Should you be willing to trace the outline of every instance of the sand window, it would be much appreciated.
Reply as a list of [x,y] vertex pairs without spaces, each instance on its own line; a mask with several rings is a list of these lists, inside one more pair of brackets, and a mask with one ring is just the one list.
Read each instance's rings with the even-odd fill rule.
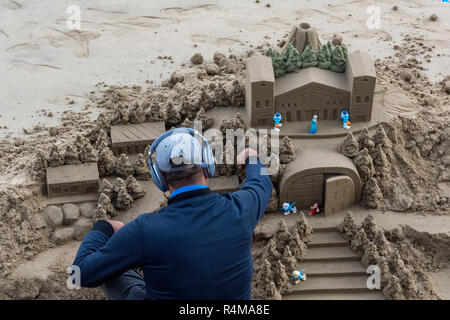
[[256,101],[256,108],[260,108],[261,106],[261,102],[260,101]]
[[368,96],[365,97],[365,101],[367,104],[370,100],[370,97]]
[[361,97],[359,96],[356,97],[356,102],[359,103],[361,102]]

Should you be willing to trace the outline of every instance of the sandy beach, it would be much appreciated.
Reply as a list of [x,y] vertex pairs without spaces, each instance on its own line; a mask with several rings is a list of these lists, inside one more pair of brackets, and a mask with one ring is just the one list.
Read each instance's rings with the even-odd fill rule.
[[[424,72],[433,81],[439,81],[450,72],[450,6],[434,1],[293,1],[225,1],[160,1],[143,2],[138,0],[122,1],[20,1],[0,0],[0,137],[24,136],[23,128],[30,130],[36,125],[55,125],[64,110],[81,111],[88,103],[87,97],[97,83],[146,86],[146,80],[158,84],[183,64],[189,65],[193,52],[198,52],[211,61],[214,51],[241,53],[264,42],[274,45],[289,31],[292,24],[306,21],[314,24],[323,40],[330,40],[335,33],[341,35],[351,50],[366,50],[378,59],[394,54],[393,46],[405,35],[423,34],[425,44],[435,46]],[[67,21],[71,15],[65,11],[71,4],[80,7],[80,30],[68,30]],[[369,15],[366,11],[369,6],[380,7],[380,29],[367,29]],[[431,21],[427,18],[434,13],[440,18],[436,21]],[[90,108],[93,119],[98,112],[94,108]],[[53,112],[53,117],[46,116],[42,111]],[[393,11],[393,5],[398,5],[399,10]]]

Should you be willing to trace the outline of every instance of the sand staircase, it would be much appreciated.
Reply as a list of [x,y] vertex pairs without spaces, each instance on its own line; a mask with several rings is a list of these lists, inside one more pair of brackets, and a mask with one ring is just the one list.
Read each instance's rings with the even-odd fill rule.
[[366,282],[369,276],[365,271],[365,267],[361,264],[359,256],[354,253],[347,242],[338,231],[336,227],[316,227],[314,231],[313,235],[306,258],[302,261],[298,268],[305,270],[307,277],[307,281],[300,281],[294,288],[293,292],[282,297],[286,300],[327,299],[385,299],[380,290],[371,290],[367,288]]

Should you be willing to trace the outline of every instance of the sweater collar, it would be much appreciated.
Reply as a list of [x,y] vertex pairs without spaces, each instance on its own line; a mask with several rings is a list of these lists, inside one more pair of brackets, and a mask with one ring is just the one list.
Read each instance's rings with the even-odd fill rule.
[[205,187],[207,188],[203,188],[179,193],[172,197],[168,200],[168,204],[170,204],[188,199],[195,197],[209,194],[211,191],[209,187]]

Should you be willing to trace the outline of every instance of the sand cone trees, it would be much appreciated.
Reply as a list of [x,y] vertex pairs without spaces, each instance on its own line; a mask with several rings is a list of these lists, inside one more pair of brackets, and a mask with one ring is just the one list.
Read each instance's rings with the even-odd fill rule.
[[134,173],[134,169],[129,160],[126,154],[121,154],[118,159],[117,159],[115,168],[115,172],[118,176],[122,178],[126,178]]
[[290,292],[289,279],[285,266],[280,262],[282,261],[277,261],[275,265],[273,273],[274,275],[274,282],[278,290],[281,294],[285,294]]
[[130,112],[129,117],[130,123],[135,124],[137,124],[142,123],[146,121],[146,114],[145,112],[139,104],[140,103],[136,102],[133,108]]
[[351,244],[351,248],[357,255],[361,257],[364,253],[364,247],[368,244],[370,243],[365,232],[363,228],[361,228],[356,234],[354,238],[352,239]]
[[133,167],[134,169],[134,174],[137,180],[150,180],[151,176],[149,167],[147,163],[146,163],[143,155],[139,153]]
[[387,298],[395,300],[403,300],[405,299],[402,287],[401,288],[400,280],[395,275],[391,275],[390,280],[389,278],[388,285],[383,289],[383,293]]
[[182,120],[180,112],[178,107],[173,105],[173,103],[169,101],[166,106],[165,115],[165,119],[166,125],[171,126],[173,126],[179,124]]
[[312,227],[309,224],[303,212],[299,212],[299,217],[295,225],[298,231],[298,233],[301,239],[305,244],[309,244],[311,240],[313,231]]
[[371,265],[376,265],[381,259],[381,258],[378,252],[376,245],[372,243],[368,243],[364,248],[364,252],[361,259],[361,262],[366,268]]
[[372,242],[374,238],[379,229],[377,225],[376,224],[374,217],[372,213],[369,213],[365,218],[362,223],[362,228],[364,228],[364,230],[368,239]]
[[353,215],[350,211],[347,211],[347,213],[344,219],[338,227],[338,231],[342,233],[343,237],[348,241],[351,241],[354,237],[358,231],[358,228],[355,222]]
[[277,288],[276,287],[275,283],[272,281],[270,282],[269,282],[266,288],[265,299],[268,300],[281,300],[281,295]]
[[134,200],[143,197],[145,194],[145,190],[137,181],[131,174],[127,179],[126,182],[126,186],[127,192],[131,195]]
[[107,146],[103,146],[103,147],[99,152],[98,162],[97,163],[100,177],[112,175],[115,172],[117,159],[116,158],[113,153]]
[[287,273],[290,274],[296,269],[296,260],[291,251],[289,245],[287,245],[284,249],[283,255],[281,259],[281,262],[285,267]]
[[375,235],[373,242],[377,247],[378,253],[379,251],[380,256],[384,257],[388,257],[391,253],[393,249],[391,245],[386,238],[383,231],[380,228]]
[[100,184],[100,185],[98,193],[101,194],[103,193],[111,199],[113,199],[114,194],[113,191],[113,187],[109,181],[105,179],[104,178]]
[[307,252],[307,247],[306,245],[301,239],[297,228],[294,228],[293,232],[291,233],[291,237],[289,241],[289,246],[294,257],[299,261],[303,259],[306,256]]
[[282,53],[282,57],[285,63],[285,69],[287,73],[296,72],[300,70],[302,66],[302,62],[301,57],[299,53],[295,47],[291,44],[288,44]]
[[360,149],[361,150],[365,148],[367,148],[369,152],[372,152],[375,147],[375,143],[374,142],[370,136],[369,132],[367,128],[364,128],[364,129],[360,134],[358,137],[358,141]]
[[133,198],[127,191],[126,187],[121,187],[114,202],[114,206],[119,209],[123,210],[127,210],[131,208],[133,203]]
[[72,165],[79,164],[82,162],[79,160],[79,156],[77,148],[72,144],[70,142],[68,145],[67,143],[65,154],[65,164],[68,165]]
[[278,225],[276,233],[274,239],[278,251],[283,252],[285,248],[288,244],[290,240],[291,236],[290,232],[288,230],[286,223],[284,219],[280,219]]
[[265,260],[269,261],[271,264],[275,264],[279,259],[281,259],[282,254],[277,250],[276,244],[274,240],[270,239],[267,243],[262,253],[261,259],[264,261]]
[[287,136],[286,136],[282,139],[280,147],[280,163],[285,164],[287,164],[291,162],[295,159],[295,148],[292,143],[291,139]]
[[356,154],[355,158],[353,160],[354,163],[360,176],[363,183],[367,182],[375,173],[375,168],[373,164],[373,161],[371,157],[367,148],[364,148]]
[[308,44],[305,49],[301,54],[302,68],[315,67],[318,65],[317,54],[316,50],[313,48],[311,44]]
[[376,179],[372,177],[364,184],[363,189],[361,201],[361,205],[364,207],[373,209],[378,207],[383,199],[383,195],[380,188],[379,187]]
[[325,45],[320,48],[317,54],[318,63],[318,67],[322,69],[330,69],[331,65],[332,65],[331,60],[331,52],[332,50],[330,41],[328,41]]
[[164,121],[165,119],[165,114],[162,107],[161,106],[158,102],[154,102],[146,111],[146,120],[150,122],[155,121]]
[[98,153],[90,143],[88,143],[90,142],[86,143],[79,154],[79,158],[82,163],[93,163],[98,161]]
[[348,54],[346,46],[343,44],[340,46],[335,46],[332,51],[331,54],[331,65],[330,70],[335,72],[342,73],[345,71],[347,62],[346,63]]
[[358,152],[359,150],[359,144],[352,133],[348,132],[345,138],[341,144],[339,145],[338,150],[344,155],[350,158],[354,157]]
[[281,54],[273,49],[269,48],[267,52],[266,51],[266,56],[270,57],[272,61],[272,64],[274,72],[274,76],[277,78],[282,76],[287,73],[286,72],[286,67],[285,62]]

